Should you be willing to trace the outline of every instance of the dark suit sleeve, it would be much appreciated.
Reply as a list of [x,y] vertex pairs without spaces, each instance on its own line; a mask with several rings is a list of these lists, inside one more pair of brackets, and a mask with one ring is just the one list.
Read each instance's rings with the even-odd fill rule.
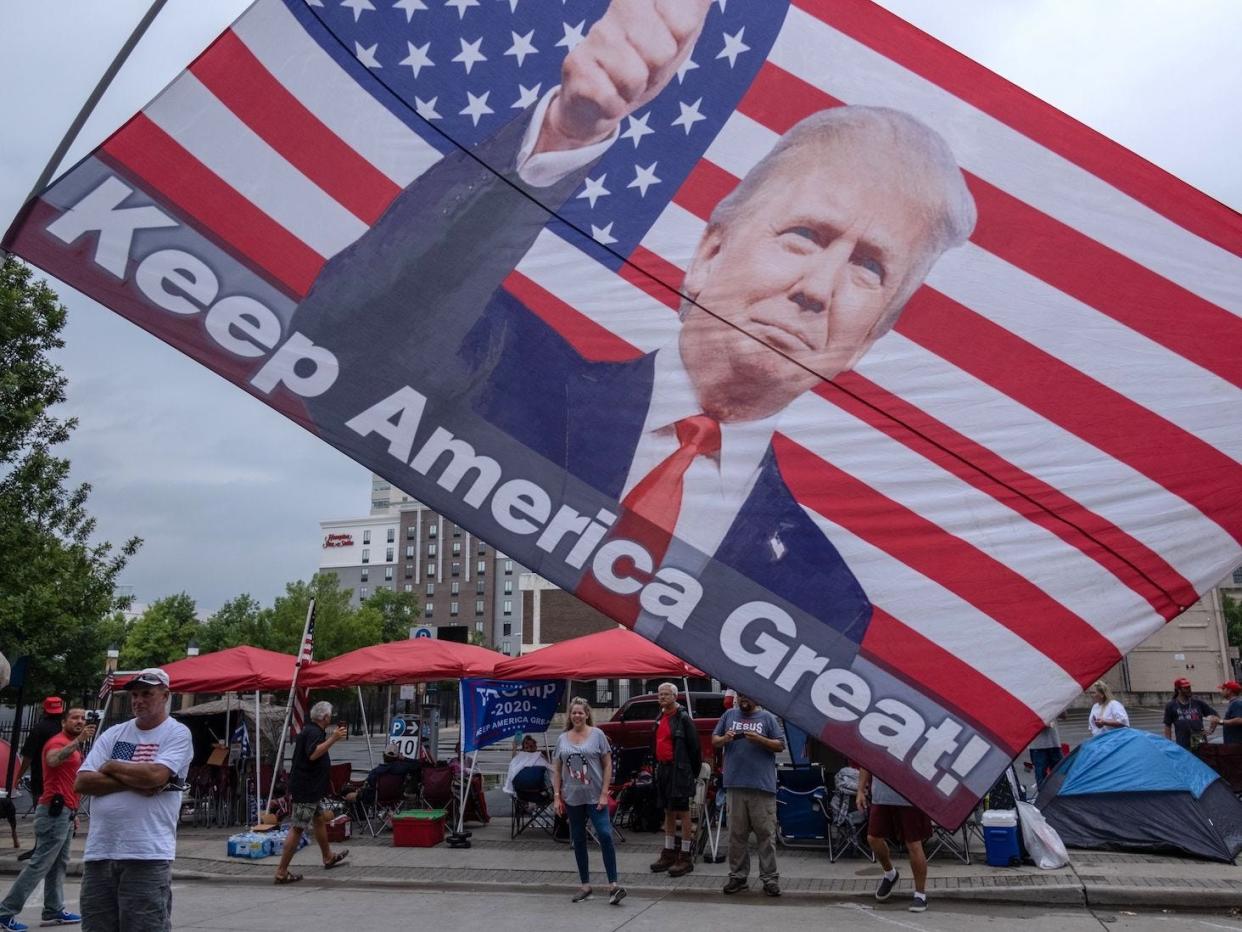
[[324,414],[352,415],[421,370],[435,372],[442,397],[470,377],[464,366],[448,366],[495,292],[531,246],[552,215],[581,182],[589,166],[546,188],[529,188],[516,175],[516,157],[530,118],[526,115],[471,151],[454,150],[408,186],[369,231],[328,262],[294,315],[294,328],[335,354],[341,369],[335,386],[310,406],[322,427]]

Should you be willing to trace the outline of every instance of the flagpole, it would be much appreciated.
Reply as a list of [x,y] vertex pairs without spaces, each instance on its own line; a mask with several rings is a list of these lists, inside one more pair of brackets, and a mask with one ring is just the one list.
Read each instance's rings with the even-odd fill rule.
[[365,704],[361,688],[361,685],[357,685],[357,692],[359,703],[359,707],[362,720],[362,727],[366,737],[369,762],[371,769],[375,767],[370,731],[366,715]]
[[256,689],[255,694],[255,717],[256,721],[255,738],[255,786],[256,808],[256,824],[262,824],[262,813],[259,807],[259,803],[262,798],[261,783],[261,724],[260,691]]
[[279,767],[283,759],[283,753],[297,687],[297,682],[303,662],[302,658],[307,637],[314,614],[316,601],[312,598],[309,603],[302,637],[300,642],[283,723],[279,736],[272,777],[265,805],[270,808]]
[[[91,114],[125,62],[165,4],[167,0],[154,0],[101,77],[70,125],[37,179],[18,214],[18,219],[29,210],[38,194],[42,192],[70,149]],[[0,260],[6,252],[0,248]]]

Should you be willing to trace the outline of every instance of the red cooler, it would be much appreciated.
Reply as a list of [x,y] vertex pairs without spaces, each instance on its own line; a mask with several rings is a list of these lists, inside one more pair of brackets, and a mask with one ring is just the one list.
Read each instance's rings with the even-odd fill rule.
[[447,811],[441,809],[433,810],[408,810],[400,812],[392,817],[393,831],[393,845],[407,847],[432,847],[442,842],[444,838],[444,819]]

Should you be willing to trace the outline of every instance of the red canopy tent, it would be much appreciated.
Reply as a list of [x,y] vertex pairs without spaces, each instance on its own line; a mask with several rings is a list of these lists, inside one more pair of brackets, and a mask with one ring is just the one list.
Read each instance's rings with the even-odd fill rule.
[[307,688],[335,688],[371,684],[400,684],[491,675],[500,654],[477,646],[429,638],[419,638],[392,642],[365,647],[303,669],[298,684]]
[[703,672],[630,630],[619,627],[551,645],[522,656],[500,661],[492,675],[499,679],[575,679],[642,678],[663,676],[678,677],[703,677]]
[[[292,655],[244,645],[194,657],[190,657],[164,665],[162,669],[168,674],[172,691],[189,693],[242,692],[288,690],[291,685],[296,658]],[[117,674],[113,688],[123,688],[137,672]],[[309,667],[305,667],[301,676],[305,677]]]

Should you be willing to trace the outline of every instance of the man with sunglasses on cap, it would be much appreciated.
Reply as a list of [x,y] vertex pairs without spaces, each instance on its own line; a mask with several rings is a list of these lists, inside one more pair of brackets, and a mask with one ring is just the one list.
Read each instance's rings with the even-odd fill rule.
[[[44,883],[44,901],[41,926],[77,924],[82,917],[64,909],[63,884],[69,860],[74,820],[79,804],[78,794],[74,791],[75,778],[82,760],[81,750],[94,737],[95,727],[87,724],[85,711],[80,707],[63,712],[60,730],[46,742],[41,752],[43,767],[42,787],[35,816],[35,844],[33,855],[0,904],[0,929],[4,932],[24,932],[29,927],[16,919],[40,881]],[[55,702],[63,709],[61,699]]]
[[164,932],[171,929],[171,863],[175,857],[176,829],[181,807],[183,784],[193,753],[190,730],[169,716],[169,677],[161,668],[146,668],[124,685],[130,695],[134,719],[111,727],[98,738],[78,774],[76,791],[94,797],[84,855],[85,868],[80,900],[84,927],[89,932]]
[[[1176,742],[1185,749],[1193,751],[1211,735],[1220,721],[1220,716],[1211,705],[1192,695],[1191,681],[1185,677],[1174,680],[1174,696],[1166,706],[1163,719],[1165,738]],[[1206,731],[1203,719],[1207,719]]]

